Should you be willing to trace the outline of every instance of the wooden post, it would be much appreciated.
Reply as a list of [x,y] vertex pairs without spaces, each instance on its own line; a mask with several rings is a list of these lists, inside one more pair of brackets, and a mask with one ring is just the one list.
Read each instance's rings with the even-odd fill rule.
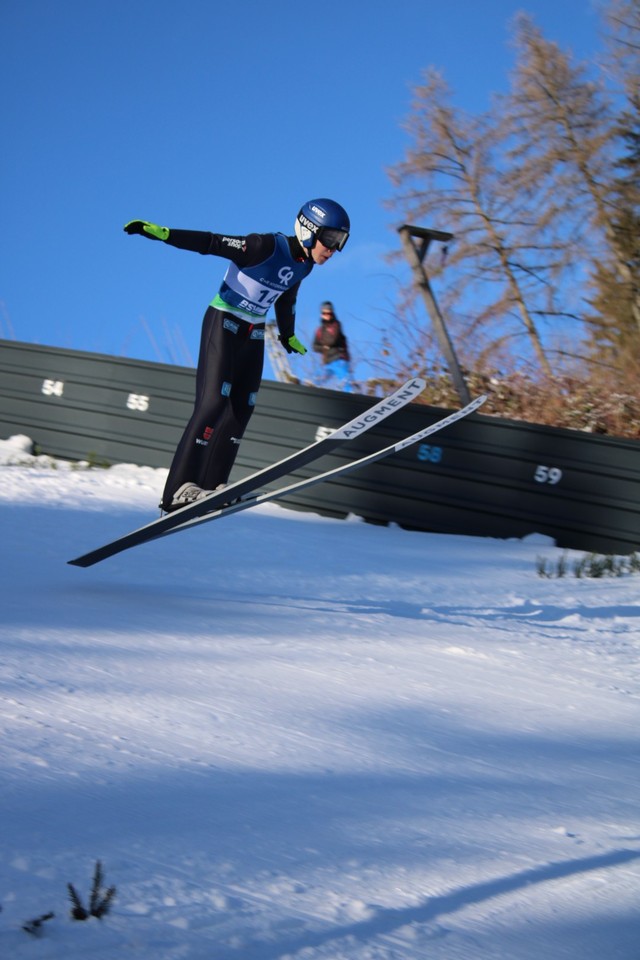
[[452,239],[453,235],[445,232],[407,225],[403,225],[398,230],[402,240],[407,258],[413,270],[415,281],[422,294],[430,317],[434,326],[440,345],[461,404],[466,405],[471,399],[469,391],[456,356],[455,351],[423,265],[423,261],[431,240],[446,242]]

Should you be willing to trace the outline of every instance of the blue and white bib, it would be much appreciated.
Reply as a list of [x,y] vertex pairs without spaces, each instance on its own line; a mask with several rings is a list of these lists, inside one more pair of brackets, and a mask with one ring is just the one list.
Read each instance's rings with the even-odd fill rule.
[[292,257],[287,239],[284,234],[278,233],[274,235],[276,242],[274,252],[269,258],[254,266],[240,268],[234,262],[230,263],[218,293],[211,303],[212,307],[222,310],[249,322],[262,322],[271,307],[281,295],[308,275],[312,267],[310,262],[298,262]]

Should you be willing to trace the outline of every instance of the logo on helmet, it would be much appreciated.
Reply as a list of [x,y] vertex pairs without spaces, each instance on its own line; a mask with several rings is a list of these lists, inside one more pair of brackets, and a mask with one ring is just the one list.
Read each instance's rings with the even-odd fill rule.
[[317,224],[314,223],[301,213],[299,216],[299,221],[301,225],[309,230],[313,233],[317,233],[319,228]]
[[324,219],[326,215],[326,211],[323,210],[315,205],[311,205],[311,210],[322,219]]

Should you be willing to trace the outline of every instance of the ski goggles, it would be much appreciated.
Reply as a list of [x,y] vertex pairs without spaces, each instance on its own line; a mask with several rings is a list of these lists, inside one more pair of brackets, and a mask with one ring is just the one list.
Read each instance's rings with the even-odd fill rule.
[[321,227],[316,235],[318,241],[329,250],[336,250],[341,251],[344,247],[349,236],[348,231],[327,227]]

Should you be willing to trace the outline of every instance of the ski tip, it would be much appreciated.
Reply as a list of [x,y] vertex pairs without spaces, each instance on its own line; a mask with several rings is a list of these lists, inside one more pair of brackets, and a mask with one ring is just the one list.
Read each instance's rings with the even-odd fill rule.
[[[425,378],[418,376],[416,376],[409,379],[400,387],[394,392],[397,394],[401,394],[405,391],[413,391],[416,395],[422,392],[427,387],[427,382]],[[383,401],[386,398],[382,398]]]

